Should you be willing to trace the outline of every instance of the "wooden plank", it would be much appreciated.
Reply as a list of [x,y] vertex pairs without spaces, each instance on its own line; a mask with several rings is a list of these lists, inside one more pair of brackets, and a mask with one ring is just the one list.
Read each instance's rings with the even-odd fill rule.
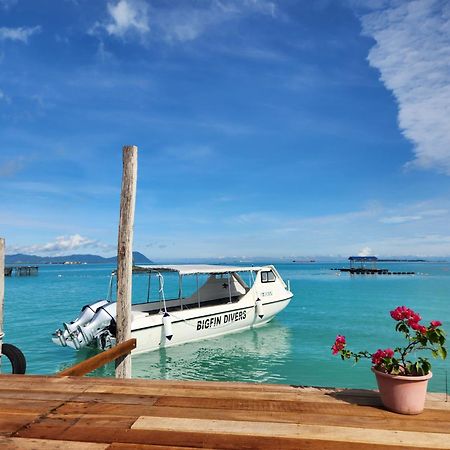
[[[272,398],[283,399],[294,401],[329,403],[339,403],[343,401],[348,403],[380,405],[379,395],[376,391],[360,390],[332,390],[328,388],[298,388],[281,385],[269,385],[259,384],[229,383],[230,387],[226,382],[211,382],[211,387],[208,382],[193,382],[137,379],[129,380],[120,380],[109,378],[84,378],[82,381],[75,377],[68,377],[63,380],[56,378],[40,376],[0,375],[0,391],[2,387],[2,383],[8,376],[7,385],[13,380],[19,383],[25,384],[30,388],[46,386],[53,382],[79,387],[95,387],[104,392],[117,392],[121,395],[133,395],[132,390],[135,394],[144,396],[153,393],[164,395],[172,394],[182,396],[183,392],[200,397],[208,397],[204,394],[220,392],[220,398],[237,397],[252,397],[251,393],[255,393],[254,398],[267,398],[267,394],[273,394]],[[428,393],[426,408],[450,410],[450,402],[445,402],[445,393]],[[124,393],[119,387],[129,388]],[[144,390],[136,390],[140,387]]]
[[47,400],[25,399],[19,399],[15,397],[11,398],[0,398],[0,414],[11,414],[15,413],[26,414],[43,414],[61,405],[63,403],[59,400]]
[[152,416],[174,418],[188,418],[202,419],[206,417],[212,420],[230,420],[246,422],[261,422],[292,423],[316,425],[341,426],[344,422],[346,426],[358,428],[395,430],[427,432],[444,433],[450,433],[450,421],[423,420],[405,420],[392,413],[388,413],[378,416],[367,416],[362,413],[342,416],[337,414],[307,413],[272,411],[257,411],[213,409],[206,410],[197,408],[192,409],[186,408],[149,407],[147,416]]
[[435,448],[431,445],[422,446],[416,445],[412,447],[407,444],[401,444],[389,443],[388,445],[380,444],[312,439],[300,436],[295,438],[280,436],[266,436],[219,433],[190,432],[166,430],[140,430],[136,429],[126,430],[111,428],[82,427],[74,425],[73,427],[66,429],[51,426],[37,427],[21,430],[20,435],[26,437],[44,439],[54,439],[58,438],[63,440],[74,441],[98,442],[103,441],[119,443],[148,444],[172,447],[190,446],[196,448],[208,448],[232,450],[252,449],[295,450],[303,449],[314,450],[412,450],[429,450]]
[[153,401],[142,404],[140,404],[138,409],[135,404],[114,403],[106,402],[80,402],[76,401],[64,403],[63,405],[55,410],[55,413],[60,414],[72,414],[87,415],[91,414],[96,415],[109,415],[114,416],[118,414],[122,416],[131,416],[136,417],[140,415],[151,415],[154,409],[153,405],[156,399],[153,399]]
[[370,430],[350,427],[278,423],[264,422],[249,422],[218,420],[171,418],[163,417],[148,417],[142,416],[132,425],[132,429],[151,430],[162,430],[174,432],[201,432],[205,434],[225,434],[276,437],[311,439],[368,444],[395,445],[407,445],[412,448],[430,446],[435,449],[450,449],[450,440],[448,434],[438,433],[429,433],[405,431],[394,431],[382,429]]
[[8,437],[0,437],[0,447],[4,450],[34,450],[38,449],[53,450],[105,450],[108,448],[109,444],[82,442],[54,440],[35,439]]
[[[170,450],[198,450],[198,447],[177,446],[175,447],[171,445],[169,446],[163,445],[143,444],[121,443],[112,443],[106,450]],[[202,447],[205,450],[221,450],[216,446],[215,449]]]
[[37,427],[35,428],[48,426],[53,427],[58,427],[62,429],[68,429],[75,425],[78,427],[82,426],[86,428],[105,428],[124,429],[122,430],[130,429],[132,424],[137,420],[138,415],[132,416],[121,416],[119,411],[114,417],[103,415],[90,415],[68,414],[56,414],[52,413],[44,417],[39,418],[36,422],[30,425],[30,428]]
[[17,431],[40,417],[38,414],[13,414],[9,413],[3,414],[0,411],[0,435],[8,435]]
[[113,347],[90,358],[64,370],[55,375],[61,377],[66,376],[82,376],[95,370],[102,366],[130,353],[136,346],[136,339],[132,338]]
[[69,400],[79,395],[72,392],[50,391],[43,391],[31,390],[27,391],[21,390],[10,390],[0,389],[0,402],[5,399],[26,400],[56,401],[60,401]]
[[[117,295],[116,322],[117,327],[116,338],[119,345],[131,338],[132,267],[133,263],[132,251],[133,243],[133,230],[135,210],[137,175],[137,158],[138,148],[135,146],[124,146],[122,151],[123,155],[123,170],[120,203],[120,211],[118,237],[117,258]],[[131,355],[126,356],[122,356],[116,360],[116,378],[131,378]]]
[[342,416],[358,415],[382,417],[386,418],[395,417],[410,421],[423,420],[450,421],[450,411],[446,410],[427,409],[421,414],[416,416],[400,415],[390,412],[384,409],[379,401],[377,405],[369,406],[339,402],[327,403],[325,402],[297,401],[251,400],[245,400],[229,398],[227,399],[212,397],[212,392],[210,397],[191,397],[165,396],[157,399],[154,406],[163,407],[161,406],[192,408],[205,409],[218,409],[252,411],[261,411],[309,413],[317,412],[319,414],[334,414]]

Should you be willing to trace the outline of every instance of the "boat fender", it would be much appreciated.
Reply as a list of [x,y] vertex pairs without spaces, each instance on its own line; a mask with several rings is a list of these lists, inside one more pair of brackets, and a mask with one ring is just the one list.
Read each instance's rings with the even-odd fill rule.
[[162,319],[163,323],[164,330],[165,336],[169,341],[172,339],[173,335],[172,327],[172,323],[170,315],[166,312],[165,312]]
[[255,306],[256,308],[256,313],[257,315],[261,320],[264,316],[264,308],[262,302],[260,298],[257,298]]
[[9,360],[11,364],[12,370],[12,374],[25,374],[26,368],[26,361],[22,351],[18,348],[11,344],[3,343],[0,356],[6,356]]

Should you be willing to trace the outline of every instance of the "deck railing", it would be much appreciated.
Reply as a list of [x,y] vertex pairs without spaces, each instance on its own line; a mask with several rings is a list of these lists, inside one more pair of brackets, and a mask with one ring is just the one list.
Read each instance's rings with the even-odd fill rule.
[[114,361],[127,355],[136,347],[136,339],[134,338],[128,340],[90,358],[64,370],[57,373],[56,376],[82,376],[95,370],[110,362]]

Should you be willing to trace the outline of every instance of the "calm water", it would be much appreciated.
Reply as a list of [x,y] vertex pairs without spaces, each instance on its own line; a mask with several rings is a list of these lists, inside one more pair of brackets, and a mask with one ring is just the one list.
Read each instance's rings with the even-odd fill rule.
[[[330,347],[337,333],[345,335],[351,349],[358,350],[391,347],[399,343],[388,311],[397,306],[404,304],[418,311],[426,321],[439,318],[450,331],[450,264],[420,264],[384,263],[384,267],[399,271],[416,271],[416,276],[366,276],[352,277],[329,270],[340,264],[280,264],[277,268],[285,280],[290,280],[294,298],[290,305],[271,323],[264,327],[219,338],[185,345],[133,357],[133,377],[180,379],[228,380],[327,386],[376,388],[368,360],[361,362],[356,366],[332,356]],[[74,319],[83,305],[106,296],[112,266],[100,265],[79,266],[41,266],[37,277],[14,277],[6,279],[5,320],[6,341],[17,345],[26,355],[29,374],[52,374],[95,353],[87,350],[78,353],[68,348],[57,347],[51,342],[50,335],[62,322]],[[446,371],[450,372],[450,359],[446,361],[432,360],[434,376],[431,381],[430,391],[446,391]],[[145,279],[142,275],[135,283],[134,297],[145,299]],[[113,370],[111,365],[94,372],[98,376],[112,376]]]

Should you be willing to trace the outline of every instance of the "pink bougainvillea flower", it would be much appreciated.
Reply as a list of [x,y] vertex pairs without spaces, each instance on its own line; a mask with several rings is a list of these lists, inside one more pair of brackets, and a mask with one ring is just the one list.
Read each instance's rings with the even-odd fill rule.
[[391,358],[394,356],[394,352],[392,349],[388,348],[389,349],[381,350],[383,349],[378,349],[372,356],[372,362],[374,365],[378,365],[383,362],[381,361],[385,358]]
[[418,331],[422,334],[426,334],[427,330],[427,328],[425,326],[419,325],[419,327]]
[[[427,327],[419,323],[423,320],[420,315],[411,309],[405,306],[398,306],[390,312],[391,317],[399,323],[395,326],[396,331],[404,335],[407,341],[407,345],[403,347],[397,347],[394,352],[393,348],[379,349],[373,353],[365,350],[356,353],[347,348],[347,344],[344,336],[338,334],[331,349],[334,355],[339,353],[343,360],[350,359],[354,359],[356,364],[361,358],[367,358],[372,360],[374,370],[380,372],[388,374],[400,374],[408,376],[419,376],[428,374],[432,368],[427,358],[418,358],[416,362],[410,361],[405,358],[418,350],[431,350],[434,356],[438,356],[445,360],[446,352],[444,347],[445,339],[445,332],[439,327],[443,324],[437,320],[431,321]],[[397,358],[395,354],[399,355]]]
[[335,355],[345,348],[346,343],[345,336],[339,335],[338,334],[332,347],[332,351],[333,355]]

